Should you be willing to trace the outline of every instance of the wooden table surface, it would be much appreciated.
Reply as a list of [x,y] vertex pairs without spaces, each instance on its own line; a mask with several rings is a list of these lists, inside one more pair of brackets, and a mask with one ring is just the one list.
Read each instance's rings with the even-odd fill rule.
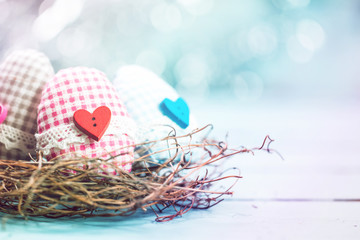
[[360,239],[360,152],[360,104],[354,101],[342,102],[329,101],[285,102],[268,102],[253,104],[238,104],[233,101],[211,101],[206,104],[201,101],[193,103],[193,110],[199,117],[199,122],[203,123],[212,122],[215,126],[214,135],[220,138],[229,132],[228,140],[232,147],[240,146],[255,147],[261,145],[263,139],[268,133],[274,140],[271,146],[280,152],[284,159],[275,154],[259,152],[253,156],[249,154],[235,156],[225,163],[229,166],[238,166],[243,177],[234,188],[234,195],[218,205],[208,210],[195,210],[170,222],[164,223],[155,223],[153,214],[140,212],[133,216],[125,218],[60,219],[62,220],[43,219],[27,220],[3,217],[0,240],[17,239],[35,240],[44,239],[168,239],[321,239]]

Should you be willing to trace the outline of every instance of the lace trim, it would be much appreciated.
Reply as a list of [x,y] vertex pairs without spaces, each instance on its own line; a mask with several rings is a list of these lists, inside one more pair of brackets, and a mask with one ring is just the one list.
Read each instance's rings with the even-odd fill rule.
[[0,143],[4,144],[6,149],[9,150],[14,149],[18,149],[22,151],[22,152],[26,154],[33,151],[36,145],[36,140],[34,135],[23,131],[8,125],[4,124],[0,124]]
[[[76,127],[74,123],[70,123],[72,124],[64,125],[52,128],[46,131],[41,134],[35,134],[37,142],[37,149],[41,150],[45,155],[49,154],[51,149],[55,148],[60,149],[67,149],[72,144],[89,144],[90,142],[89,138]],[[104,135],[105,136],[111,135],[119,137],[124,134],[127,134],[130,138],[134,139],[135,137],[136,125],[131,119],[127,118],[120,118],[112,119],[110,124]]]

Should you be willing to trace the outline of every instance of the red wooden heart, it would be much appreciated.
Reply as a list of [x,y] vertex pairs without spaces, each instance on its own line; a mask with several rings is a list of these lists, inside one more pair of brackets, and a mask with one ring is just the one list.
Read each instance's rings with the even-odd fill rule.
[[73,116],[74,122],[78,129],[93,139],[97,141],[99,141],[104,134],[108,127],[110,123],[111,117],[111,111],[108,107],[104,106],[102,106],[95,109],[95,110],[92,114],[86,110],[82,109],[76,111]]

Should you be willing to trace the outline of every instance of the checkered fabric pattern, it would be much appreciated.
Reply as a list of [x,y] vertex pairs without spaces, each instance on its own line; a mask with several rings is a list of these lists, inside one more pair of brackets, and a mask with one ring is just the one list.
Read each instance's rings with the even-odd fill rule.
[[[37,129],[36,118],[37,120],[37,107],[40,102],[41,92],[47,80],[51,78],[54,74],[52,66],[49,60],[44,54],[32,49],[15,51],[8,55],[0,66],[0,102],[7,108],[8,112],[7,118],[2,124],[7,126],[6,130],[4,129],[1,131],[8,131],[12,129],[12,133],[1,132],[2,136],[9,135],[15,136],[14,139],[3,139],[7,141],[15,144],[5,147],[5,143],[0,143],[0,159],[10,159],[14,160],[21,159],[27,159],[29,151],[34,151],[36,142],[34,135]],[[27,143],[21,143],[21,136],[15,135],[29,135],[30,141]],[[34,144],[31,146],[26,146],[26,149],[17,149],[22,145],[28,145],[30,142]]]
[[[176,131],[176,135],[183,135],[188,133],[195,128],[196,124],[193,116],[190,115],[190,125],[184,130],[166,116],[163,115],[159,108],[160,103],[166,98],[168,98],[173,101],[177,100],[179,96],[175,90],[168,84],[154,73],[142,67],[134,65],[122,66],[118,71],[117,76],[113,82],[117,91],[122,98],[128,110],[130,115],[136,122],[143,132],[146,127],[145,133],[140,133],[138,141],[142,142],[144,141],[160,139],[166,137],[172,129],[171,127],[157,125],[171,125]],[[153,152],[164,149],[168,147],[167,143],[163,142],[158,144],[151,149]],[[157,159],[167,159],[170,155],[167,151],[156,156]]]
[[[73,119],[74,112],[80,109],[84,109],[90,112],[101,106],[106,106],[110,108],[112,114],[112,118],[109,129],[113,123],[113,119],[119,119],[131,121],[124,105],[118,96],[110,81],[106,78],[105,74],[97,70],[83,67],[77,67],[62,70],[57,73],[52,80],[48,82],[42,94],[41,102],[38,108],[38,134],[44,136],[49,132],[55,129],[70,126],[74,126]],[[75,152],[91,158],[102,158],[107,159],[112,156],[122,155],[115,158],[109,162],[127,171],[131,171],[134,152],[133,139],[125,133],[120,135],[107,131],[99,142],[80,132],[75,132],[67,131],[62,133],[57,140],[59,142],[71,139],[75,141],[61,147],[51,146],[50,151],[45,157],[49,160],[64,154]],[[80,142],[77,136],[73,135],[80,135]],[[50,146],[37,146],[40,148]],[[116,174],[114,171],[110,173]]]
[[173,122],[163,115],[159,109],[159,105],[163,99],[168,98],[175,101],[179,96],[175,90],[163,80],[154,73],[142,67],[134,65],[126,66],[119,69],[117,76],[114,81],[114,84],[116,89],[122,98],[130,114],[139,125],[154,123],[161,123],[174,124]]
[[180,133],[184,133],[194,128],[196,124],[193,115],[190,116],[190,125],[184,130],[179,127],[167,117],[163,115],[159,108],[160,103],[166,98],[168,98],[173,101],[176,101],[179,97],[178,93],[166,82],[154,73],[140,66],[134,65],[129,65],[120,68],[114,81],[114,84],[116,89],[122,98],[127,108],[130,115],[139,125],[158,124],[167,124],[173,126]]

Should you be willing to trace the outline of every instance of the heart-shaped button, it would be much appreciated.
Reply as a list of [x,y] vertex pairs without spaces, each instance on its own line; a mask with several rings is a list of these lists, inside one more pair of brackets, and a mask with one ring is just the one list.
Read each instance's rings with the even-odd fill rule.
[[189,109],[187,104],[182,98],[178,98],[175,102],[167,98],[165,98],[160,104],[160,109],[162,113],[168,117],[183,129],[187,128],[189,125]]
[[74,122],[78,129],[93,139],[97,141],[99,141],[102,137],[106,131],[110,123],[111,117],[111,111],[108,107],[104,106],[102,106],[95,109],[95,110],[92,114],[86,110],[82,109],[76,111],[73,116]]
[[0,124],[6,119],[7,115],[7,110],[4,106],[0,104]]

